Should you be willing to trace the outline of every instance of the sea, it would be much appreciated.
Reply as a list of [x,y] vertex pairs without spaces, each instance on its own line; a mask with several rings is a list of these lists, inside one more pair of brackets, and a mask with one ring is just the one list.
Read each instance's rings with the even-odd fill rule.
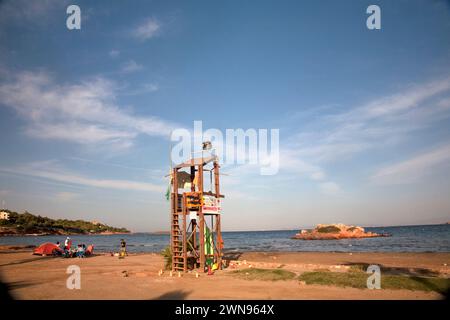
[[[325,240],[297,240],[291,239],[299,230],[259,231],[245,231],[223,232],[224,251],[231,253],[256,251],[263,252],[277,251],[294,252],[310,252],[314,251],[321,252],[450,252],[450,225],[446,224],[435,225],[396,226],[390,227],[366,227],[366,231],[391,234],[391,237],[368,238],[360,239]],[[169,243],[169,234],[135,233],[132,234],[100,235],[76,235],[70,236],[74,244],[83,243],[87,245],[93,244],[96,252],[118,252],[121,239],[126,239],[128,252],[142,253],[151,252],[161,252]],[[33,245],[37,246],[45,242],[64,242],[65,236],[10,236],[0,237],[0,245]]]

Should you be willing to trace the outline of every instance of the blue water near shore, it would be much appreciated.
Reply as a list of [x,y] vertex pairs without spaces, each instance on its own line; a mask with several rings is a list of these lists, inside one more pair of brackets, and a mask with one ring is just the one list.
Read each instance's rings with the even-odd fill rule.
[[[223,232],[225,250],[229,252],[262,251],[294,251],[298,252],[305,251],[334,252],[450,252],[450,225],[421,225],[419,226],[409,226],[364,228],[368,231],[391,234],[391,237],[333,240],[296,240],[290,239],[299,230],[228,232]],[[73,244],[81,243],[94,244],[97,252],[105,252],[118,251],[121,237],[125,239],[130,252],[159,252],[169,244],[169,235],[165,235],[145,233],[138,233],[126,235],[72,235]],[[64,242],[65,236],[9,236],[0,238],[0,245],[38,245],[44,242]]]

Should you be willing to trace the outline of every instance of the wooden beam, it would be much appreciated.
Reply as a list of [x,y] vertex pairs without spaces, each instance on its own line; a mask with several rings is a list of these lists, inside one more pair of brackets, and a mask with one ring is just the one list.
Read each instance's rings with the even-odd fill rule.
[[187,270],[187,236],[186,232],[187,232],[186,222],[187,214],[187,209],[186,196],[187,195],[183,194],[183,232],[182,230],[183,238],[183,271],[186,272]]
[[[205,247],[204,249],[205,240],[204,236],[205,226],[204,215],[202,211],[202,210],[201,206],[198,212],[199,218],[199,227],[200,249],[200,267],[203,272],[205,269]],[[203,165],[199,165],[198,168],[198,187],[201,199],[202,201],[203,191]]]

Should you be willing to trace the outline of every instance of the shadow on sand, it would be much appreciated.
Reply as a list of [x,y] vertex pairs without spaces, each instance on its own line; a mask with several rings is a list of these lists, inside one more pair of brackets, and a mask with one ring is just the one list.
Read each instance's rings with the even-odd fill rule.
[[237,260],[242,256],[243,252],[224,252],[223,258],[221,259],[226,260]]
[[1,264],[0,267],[15,265],[30,263],[39,260],[44,260],[56,258],[56,256],[35,256],[32,258],[19,260],[4,264]]
[[5,283],[0,279],[0,302],[7,302],[12,301],[14,300],[12,295],[10,293],[11,286]]
[[179,290],[175,290],[175,291],[168,292],[157,297],[151,300],[185,300],[187,296],[188,296],[190,292],[188,291]]

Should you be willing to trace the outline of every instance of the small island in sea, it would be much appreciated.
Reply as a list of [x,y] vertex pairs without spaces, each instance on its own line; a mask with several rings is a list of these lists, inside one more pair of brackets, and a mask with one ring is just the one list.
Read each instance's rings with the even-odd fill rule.
[[26,211],[22,214],[7,210],[2,211],[6,218],[0,220],[0,236],[11,236],[34,235],[62,235],[85,234],[119,234],[130,233],[130,231],[125,228],[112,227],[96,221],[91,222],[82,220],[54,219],[32,214]]
[[348,226],[344,224],[338,223],[340,224],[318,224],[314,229],[308,230],[301,230],[299,233],[292,237],[292,239],[307,240],[332,240],[354,238],[363,238],[380,237],[384,237],[391,236],[388,234],[381,234],[370,232],[365,232],[364,228],[357,226]]

